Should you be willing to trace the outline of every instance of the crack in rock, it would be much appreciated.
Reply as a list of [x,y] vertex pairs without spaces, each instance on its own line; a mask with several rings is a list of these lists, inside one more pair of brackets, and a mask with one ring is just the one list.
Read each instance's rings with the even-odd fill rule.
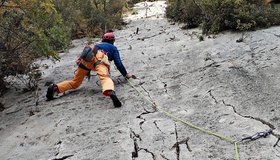
[[22,108],[16,108],[13,110],[9,111],[5,110],[8,111],[4,114],[9,115],[15,113],[16,113],[22,110],[24,108],[20,107]]
[[192,73],[199,71],[197,72],[200,72],[204,71],[208,68],[213,67],[220,67],[220,65],[216,62],[214,62],[210,64],[203,67],[201,67],[192,71],[189,72]]
[[166,160],[171,160],[169,159],[162,154],[160,154],[161,157]]
[[150,98],[149,102],[152,103],[152,107],[154,110],[155,111],[150,113],[153,113],[157,111],[156,105],[157,106],[155,102],[151,101],[153,100],[152,97],[151,97],[149,92],[141,85],[140,85],[143,90],[147,93],[149,98]]
[[144,108],[143,108],[145,112],[142,113],[135,118],[143,119],[145,118],[142,118],[142,115],[151,114],[157,112],[155,111],[149,111]]
[[142,115],[149,114],[149,112],[144,112],[142,113],[135,118],[141,119],[144,120],[146,119],[142,117]]
[[176,151],[177,160],[180,160],[180,148],[178,140],[178,137],[177,126],[175,122],[175,131],[176,141],[175,145]]
[[151,113],[155,113],[155,111],[149,112],[151,111],[149,111],[144,108],[145,112],[142,113],[135,118],[141,119],[144,120],[140,122],[139,125],[141,130],[144,131],[142,127],[143,124],[145,123],[146,119],[142,117],[142,115],[151,114]]
[[[232,105],[230,104],[226,104],[224,100],[222,100],[222,103],[226,106],[228,106],[232,108],[235,114],[236,114],[244,118],[247,118],[255,120],[260,122],[266,125],[273,130],[277,128],[272,124],[258,117],[254,117],[249,115],[243,115],[237,112],[236,108]],[[214,99],[216,104],[218,104],[218,101],[212,93],[212,90],[207,91],[209,92],[210,96]],[[278,138],[275,133],[272,134]]]
[[167,88],[166,89],[167,85],[165,82],[161,82],[164,84],[165,93],[169,94],[168,93]]
[[278,144],[280,140],[280,138],[278,138],[277,142],[272,146],[274,147],[278,146]]
[[62,142],[63,141],[58,141],[56,144],[56,151],[55,156],[59,155]]
[[130,127],[130,133],[131,131],[130,138],[135,139],[139,139],[141,142],[142,140],[139,134],[136,134]]
[[[252,119],[260,122],[268,126],[273,130],[276,129],[274,125],[258,117],[248,116],[250,115],[247,115],[243,116],[243,117]],[[240,115],[242,116],[243,115],[239,114]]]
[[188,137],[180,141],[175,143],[172,147],[171,149],[173,149],[177,147],[177,145],[186,144],[186,146],[189,152],[193,152],[192,151],[188,143],[188,141],[191,139]]
[[139,123],[140,128],[142,131],[143,132],[144,132],[144,128],[143,130],[142,126],[145,122],[146,120],[145,119]]
[[156,157],[154,153],[145,148],[139,148],[138,152],[139,151],[143,150],[146,151],[148,154],[149,152],[152,156],[152,159],[155,160],[156,160]]
[[212,94],[212,90],[209,90],[208,92],[209,94],[215,102],[217,105],[218,103],[218,102],[214,95]]
[[278,138],[277,142],[272,146],[274,147],[278,146],[278,144],[280,140],[280,138]]
[[67,155],[65,156],[64,156],[60,158],[55,158],[51,160],[64,160],[69,158],[75,155]]
[[147,93],[149,98],[152,99],[149,92],[141,85],[141,88]]
[[[56,151],[55,156],[58,156],[60,154],[60,150],[62,143],[62,142],[60,139],[56,144]],[[69,158],[75,155],[73,154],[69,155],[66,155],[62,157],[58,158],[51,159],[54,160],[64,160]]]
[[130,138],[133,139],[134,145],[134,151],[132,153],[132,159],[134,159],[138,157],[139,155],[139,151],[144,150],[146,152],[151,154],[153,159],[154,160],[156,160],[156,157],[154,153],[145,148],[139,148],[139,146],[137,142],[137,140],[138,138],[141,142],[142,140],[140,136],[141,135],[136,134],[132,129],[130,129],[131,133],[130,134]]
[[188,136],[185,141],[185,143],[189,152],[193,152],[192,151],[190,147],[188,142],[190,139]]
[[232,108],[234,112],[235,113],[240,116],[246,118],[252,119],[260,122],[268,126],[273,130],[276,129],[274,125],[260,118],[247,115],[243,115],[237,112],[235,107],[234,106],[230,104],[226,104],[224,100],[222,100],[222,103],[226,106],[228,106]]
[[203,67],[199,69],[200,72],[204,71],[208,68],[215,67],[220,67],[220,65],[216,62],[214,62],[210,64]]
[[176,79],[180,78],[186,74],[187,73],[180,73],[182,74],[178,74],[171,77],[172,79]]
[[156,122],[158,120],[156,120],[152,123],[154,123],[156,127],[161,133],[165,134],[158,126]]
[[134,159],[138,157],[138,153],[139,149],[137,142],[137,140],[133,139],[134,141],[134,151],[132,153],[132,159]]
[[170,96],[167,89],[167,83],[163,81],[159,78],[157,78],[162,84],[163,82],[165,93]]
[[55,125],[55,127],[58,127],[59,123],[60,124],[62,120],[61,118]]
[[[257,47],[253,48],[249,45],[251,44],[244,43],[250,48],[251,53],[252,51],[251,55],[252,61],[251,59],[252,64],[256,66],[257,64],[255,61],[256,56],[255,58],[255,56],[256,54],[261,52],[265,50],[265,48],[260,50],[257,52],[254,51],[260,47]],[[255,42],[259,42],[264,40],[262,39],[258,41]]]
[[277,45],[276,47],[269,49],[272,51],[278,48]]
[[141,135],[136,134],[130,127],[130,137],[133,141],[134,146],[133,147],[134,151],[132,153],[132,159],[134,159],[138,157],[139,145],[138,147],[137,139],[139,139],[141,141],[142,140],[140,136]]

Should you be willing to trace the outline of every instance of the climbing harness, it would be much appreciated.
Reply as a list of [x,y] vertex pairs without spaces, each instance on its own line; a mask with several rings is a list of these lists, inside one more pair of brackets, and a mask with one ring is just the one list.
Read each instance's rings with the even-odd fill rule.
[[[82,63],[81,61],[78,65],[78,67],[79,67],[89,72],[87,74],[86,76],[88,80],[89,82],[91,77],[90,71],[91,73],[91,69],[87,68],[86,66],[82,64]],[[74,73],[75,74],[77,70],[75,70]]]
[[[88,46],[87,47],[86,46],[80,55],[80,58],[87,62],[92,62],[95,57],[96,61],[95,61],[93,66],[94,66],[95,69],[97,65],[101,64],[110,65],[110,63],[108,59],[108,57],[105,51],[98,49],[99,48],[95,46],[92,48]],[[97,55],[99,51],[103,53],[103,56],[102,57],[98,57]],[[91,70],[84,66],[80,66],[80,65],[78,66],[86,70]],[[82,64],[81,62],[80,64]]]
[[151,107],[160,112],[161,112],[167,116],[175,120],[176,121],[180,122],[186,125],[198,130],[207,134],[215,136],[232,144],[234,144],[235,156],[235,160],[239,160],[239,155],[237,141],[236,141],[231,138],[221,135],[205,129],[197,126],[189,122],[185,121],[182,119],[177,117],[171,113],[163,109],[155,104],[155,102],[154,102],[148,98],[139,90],[136,87],[128,78],[127,80],[132,88],[133,88],[146,100],[151,104]]
[[268,129],[268,130],[262,132],[258,132],[255,134],[251,136],[246,137],[241,139],[241,141],[251,141],[256,140],[260,138],[265,138],[269,135],[272,134],[272,129]]
[[91,69],[87,68],[84,64],[80,63],[79,63],[78,67],[79,67],[87,71],[91,71]]
[[[89,68],[85,66],[80,59],[82,59],[87,62],[89,62],[96,61],[93,64],[94,70],[98,65],[103,64],[105,64],[108,68],[109,70],[110,62],[108,59],[108,57],[105,51],[101,50],[100,50],[96,47],[90,48],[92,47],[85,47],[83,51],[80,55],[79,58],[76,62],[78,66],[79,67],[87,71],[88,71],[87,76],[88,82],[90,79],[91,75],[90,73],[92,69]],[[98,52],[102,52],[102,57],[99,57],[97,56]],[[77,71],[74,71],[74,75],[75,73]]]
[[95,58],[95,56],[97,52],[97,50],[95,46],[93,50],[91,47],[87,46],[86,46],[80,55],[81,56],[79,57],[87,62],[93,61],[92,60],[94,56]]

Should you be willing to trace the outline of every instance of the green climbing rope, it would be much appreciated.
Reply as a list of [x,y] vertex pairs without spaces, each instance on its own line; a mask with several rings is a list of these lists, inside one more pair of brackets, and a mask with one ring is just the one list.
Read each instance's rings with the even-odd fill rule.
[[132,88],[133,88],[146,100],[151,104],[153,108],[169,117],[176,121],[180,122],[186,125],[198,130],[207,134],[215,136],[232,144],[234,144],[235,156],[235,160],[239,160],[239,155],[237,142],[234,140],[230,138],[213,132],[200,127],[193,124],[189,122],[185,121],[182,119],[177,117],[171,113],[165,110],[158,106],[151,100],[146,96],[138,89],[136,87],[128,78],[127,80]]

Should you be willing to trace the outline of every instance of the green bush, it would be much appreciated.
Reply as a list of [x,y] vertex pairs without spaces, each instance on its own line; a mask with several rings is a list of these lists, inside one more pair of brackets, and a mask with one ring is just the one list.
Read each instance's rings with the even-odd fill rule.
[[166,14],[167,17],[175,21],[180,22],[186,23],[186,27],[188,28],[192,28],[196,27],[200,24],[202,15],[200,8],[192,1],[188,0],[184,1],[185,0],[176,0],[167,7]]
[[[5,77],[12,76],[18,77],[20,75],[26,75],[27,80],[31,78],[33,83],[34,76],[35,70],[32,63],[39,57],[51,57],[58,58],[56,51],[63,49],[68,45],[69,41],[67,37],[67,32],[63,29],[63,25],[61,17],[57,12],[52,3],[48,2],[43,2],[39,0],[33,0],[27,3],[20,3],[19,1],[7,3],[4,3],[0,8],[0,62],[1,60],[0,69],[0,80],[1,84],[6,84],[4,80]],[[0,92],[6,86],[2,85],[0,87]],[[30,89],[34,88],[30,84]]]
[[189,28],[199,26],[201,26],[204,34],[212,33],[216,33],[220,32],[224,30],[237,30],[241,31],[248,30],[254,30],[258,28],[267,27],[280,24],[280,9],[278,8],[273,9],[270,7],[265,5],[263,0],[169,0],[167,9],[166,16],[173,21],[186,23],[188,29]]
[[108,2],[104,2],[94,5],[90,15],[91,15],[87,20],[87,29],[86,29],[89,36],[96,36],[100,37],[100,35],[104,33],[106,30],[111,29],[118,29],[122,26],[123,22],[122,15],[122,11],[125,6],[125,1],[121,0],[109,0]]

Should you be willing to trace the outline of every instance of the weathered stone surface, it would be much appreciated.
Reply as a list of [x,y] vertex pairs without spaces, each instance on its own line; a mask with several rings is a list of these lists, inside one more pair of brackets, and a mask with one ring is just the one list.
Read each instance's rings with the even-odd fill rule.
[[[276,27],[245,33],[245,39],[239,43],[235,42],[241,37],[241,33],[223,33],[215,36],[205,37],[201,43],[197,37],[201,34],[198,29],[188,30],[181,30],[179,25],[171,25],[163,16],[164,3],[160,2],[149,3],[150,9],[146,15],[143,3],[137,5],[138,15],[128,16],[126,20],[130,22],[124,29],[115,32],[117,38],[116,45],[119,49],[124,63],[128,71],[135,74],[139,79],[132,80],[143,94],[152,100],[158,106],[168,111],[181,119],[192,123],[198,126],[237,140],[271,128],[275,129],[273,135],[250,142],[239,143],[240,159],[280,159],[279,145],[276,144],[280,126],[280,113],[278,105],[280,101],[280,67],[279,62],[280,54],[279,40],[280,28]],[[11,100],[8,107],[4,112],[0,112],[0,159],[15,160],[21,159],[36,160],[40,159],[99,160],[126,160],[135,159],[139,160],[212,159],[234,159],[234,146],[229,143],[214,136],[206,134],[173,120],[159,112],[155,112],[149,103],[132,88],[112,65],[111,70],[117,93],[123,103],[123,107],[115,109],[112,104],[110,98],[103,96],[96,75],[88,83],[86,79],[80,88],[62,95],[57,99],[49,102],[45,101],[46,81],[53,78],[57,82],[72,78],[76,67],[74,62],[77,55],[82,51],[84,39],[73,41],[74,48],[70,49],[68,53],[61,54],[61,61],[54,64],[48,60],[41,62],[51,66],[44,70],[44,76],[40,84],[40,96],[39,105],[35,107],[31,92],[14,97],[12,93],[3,98],[7,105],[7,100]],[[138,34],[133,33],[139,28]]]

